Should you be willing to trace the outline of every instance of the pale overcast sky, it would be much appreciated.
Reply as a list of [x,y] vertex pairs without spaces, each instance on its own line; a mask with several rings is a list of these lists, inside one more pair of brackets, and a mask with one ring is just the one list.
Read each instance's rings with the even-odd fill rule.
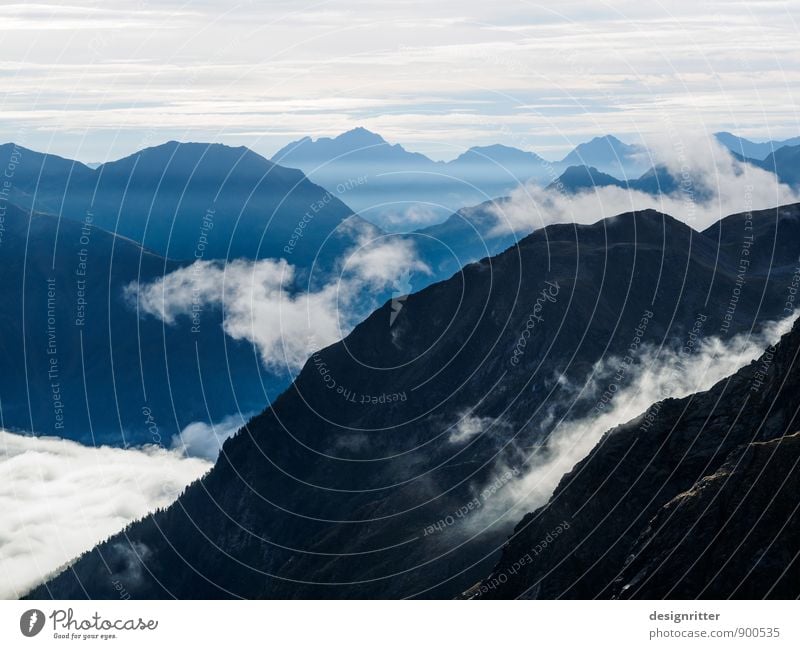
[[449,158],[470,145],[501,142],[557,159],[580,140],[611,132],[630,142],[674,129],[704,131],[728,130],[760,140],[800,135],[796,88],[800,72],[797,1],[705,2],[701,0],[537,3],[518,0],[442,2],[395,0],[225,2],[218,0],[103,0],[38,1],[0,6],[2,97],[0,139],[93,162],[119,157],[140,148],[172,139],[244,144],[266,155],[299,136],[333,135],[360,125],[436,158]]

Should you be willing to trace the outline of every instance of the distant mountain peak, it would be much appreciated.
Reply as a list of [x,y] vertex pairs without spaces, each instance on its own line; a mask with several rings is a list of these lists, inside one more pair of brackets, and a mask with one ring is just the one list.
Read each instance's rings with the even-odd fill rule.
[[644,170],[642,156],[644,150],[642,146],[637,144],[627,144],[613,135],[608,134],[595,137],[589,141],[577,145],[560,163],[567,165],[583,165],[595,167],[604,172],[619,176],[628,177],[641,174]]
[[338,135],[332,140],[339,142],[357,143],[363,146],[387,144],[386,140],[382,136],[363,127],[359,126]]
[[624,142],[615,136],[610,134],[594,137],[587,142],[579,144],[575,147],[574,151],[586,149],[596,149],[602,147],[610,147],[615,150],[630,151],[640,149],[636,144],[629,144]]
[[589,144],[594,143],[605,141],[617,145],[630,146],[623,142],[615,136],[611,134],[605,134],[607,135],[596,136],[590,140]]

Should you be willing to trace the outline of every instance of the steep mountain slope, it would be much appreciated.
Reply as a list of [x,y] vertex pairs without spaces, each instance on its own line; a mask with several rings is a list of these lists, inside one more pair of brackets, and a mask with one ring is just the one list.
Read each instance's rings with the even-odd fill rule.
[[28,211],[6,203],[0,249],[4,269],[0,276],[0,294],[5,305],[0,317],[0,412],[3,428],[66,437],[87,443],[126,444],[157,443],[169,445],[171,437],[192,421],[215,422],[234,413],[258,411],[289,379],[263,372],[255,348],[224,336],[220,312],[206,308],[195,323],[188,318],[168,327],[153,318],[141,318],[123,296],[123,288],[133,281],[149,282],[180,267],[179,263],[151,253],[133,242],[91,226]]
[[[129,238],[162,255],[177,259],[258,258],[288,256],[298,265],[309,265],[318,254],[334,256],[342,251],[328,237],[353,213],[339,198],[307,180],[301,172],[276,165],[244,147],[233,148],[218,144],[168,142],[92,169],[82,164],[23,149],[12,144],[0,146],[0,164],[13,164],[11,201],[23,206],[83,223],[89,214],[94,225]],[[300,238],[292,235],[306,214],[308,218]]]
[[461,208],[441,223],[409,233],[407,237],[414,243],[422,258],[428,261],[437,279],[447,279],[456,273],[464,266],[475,261],[498,254],[518,241],[518,237],[502,226],[502,208],[509,198],[499,198],[473,206]]
[[[795,492],[796,468],[800,456],[796,437],[800,370],[800,323],[774,348],[767,349],[761,358],[703,393],[656,403],[643,415],[607,433],[589,456],[565,475],[548,504],[525,517],[517,526],[492,574],[467,594],[482,597],[586,598],[618,596],[652,598],[797,597],[800,593],[797,558],[800,545]],[[538,542],[560,526],[558,536],[532,561],[522,560]]]
[[[110,579],[121,578],[133,597],[371,597],[454,596],[489,570],[508,530],[501,507],[534,448],[542,444],[558,421],[581,419],[597,407],[597,395],[589,386],[604,380],[598,362],[630,353],[632,342],[678,349],[702,312],[708,334],[743,331],[782,314],[793,268],[788,259],[776,260],[774,273],[738,283],[738,257],[719,249],[719,242],[665,215],[648,211],[621,215],[588,226],[569,224],[545,227],[498,256],[472,264],[451,279],[386,303],[340,342],[313,355],[291,387],[228,443],[214,469],[165,512],[156,513],[90,552],[32,596],[37,597],[116,597]],[[752,249],[771,249],[782,225],[772,210],[751,217],[774,225],[771,236],[757,238]],[[727,311],[734,290],[738,300],[734,314]],[[797,222],[800,205],[785,208]]]

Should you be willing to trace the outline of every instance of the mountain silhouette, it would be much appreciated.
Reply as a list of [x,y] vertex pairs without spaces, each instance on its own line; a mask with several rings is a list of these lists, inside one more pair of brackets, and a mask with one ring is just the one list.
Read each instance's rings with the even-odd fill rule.
[[612,135],[606,135],[593,138],[588,142],[577,145],[560,163],[565,166],[581,166],[594,167],[610,175],[625,179],[637,177],[650,166],[649,157],[643,147],[624,143]]
[[762,160],[754,164],[765,170],[774,173],[782,183],[795,187],[800,187],[800,145],[784,146],[772,152]]
[[448,162],[435,161],[421,154],[410,152],[398,144],[391,145],[380,135],[359,127],[333,138],[303,138],[284,147],[271,158],[279,164],[302,169],[311,179],[332,191],[337,187],[348,188],[342,198],[361,215],[388,230],[406,232],[426,227],[446,219],[464,205],[479,204],[507,194],[518,185],[547,178],[552,172],[549,164],[534,153],[503,145],[475,146]]

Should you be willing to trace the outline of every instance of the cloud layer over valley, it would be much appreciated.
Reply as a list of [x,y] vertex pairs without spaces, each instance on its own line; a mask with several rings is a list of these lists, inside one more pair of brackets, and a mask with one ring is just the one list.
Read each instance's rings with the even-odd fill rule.
[[212,465],[206,460],[183,457],[180,453],[155,447],[128,450],[106,447],[88,447],[68,440],[20,435],[0,430],[0,549],[0,599],[20,597],[60,567],[131,522],[158,508],[172,503],[186,485],[203,475]]

